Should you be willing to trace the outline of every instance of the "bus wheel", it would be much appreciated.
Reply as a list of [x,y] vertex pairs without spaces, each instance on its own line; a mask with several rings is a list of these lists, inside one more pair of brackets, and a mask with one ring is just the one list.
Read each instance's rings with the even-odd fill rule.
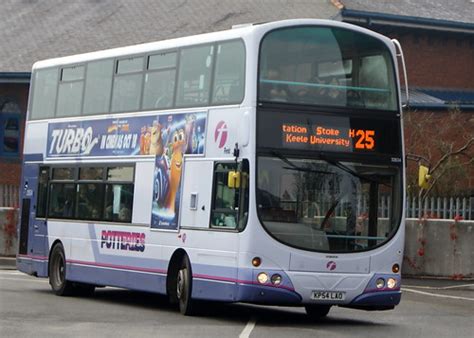
[[329,305],[306,305],[305,308],[307,315],[313,319],[319,319],[327,316],[330,310],[331,306]]
[[59,296],[63,296],[72,295],[74,287],[72,283],[66,280],[66,261],[64,252],[62,244],[56,244],[53,248],[51,254],[49,265],[49,282],[54,293]]
[[177,273],[176,284],[176,295],[178,300],[179,308],[181,314],[186,315],[191,315],[194,313],[193,308],[194,303],[191,298],[192,288],[192,280],[191,265],[189,259],[186,255],[183,258],[181,265]]

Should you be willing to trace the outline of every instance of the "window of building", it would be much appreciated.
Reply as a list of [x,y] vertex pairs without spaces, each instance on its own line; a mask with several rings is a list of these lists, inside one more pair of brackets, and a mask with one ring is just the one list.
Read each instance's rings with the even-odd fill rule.
[[215,104],[241,103],[244,93],[245,65],[245,51],[243,42],[239,40],[218,44],[217,51],[217,56],[215,74],[214,78],[213,95],[212,103]]
[[20,114],[10,114],[0,113],[0,157],[18,157],[20,150]]
[[194,47],[181,49],[179,72],[176,106],[201,106],[209,104],[210,87],[214,52],[214,45],[203,45]]

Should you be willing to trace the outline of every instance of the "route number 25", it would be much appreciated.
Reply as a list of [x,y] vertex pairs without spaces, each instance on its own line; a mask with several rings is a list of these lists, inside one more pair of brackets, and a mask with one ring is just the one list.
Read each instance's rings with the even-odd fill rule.
[[355,130],[356,129],[350,129],[349,131],[349,135],[350,137],[355,139],[356,143],[355,144],[355,148],[358,149],[362,149],[373,150],[375,145],[375,139],[374,141],[375,131],[373,130],[363,130],[359,129]]

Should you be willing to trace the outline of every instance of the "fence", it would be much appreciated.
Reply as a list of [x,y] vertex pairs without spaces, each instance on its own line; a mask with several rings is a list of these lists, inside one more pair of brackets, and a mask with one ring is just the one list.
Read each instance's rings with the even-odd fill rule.
[[[420,217],[432,219],[453,219],[456,217],[460,217],[465,220],[474,220],[474,197],[430,197],[426,198],[421,208],[421,199],[416,196],[407,196],[406,203],[406,218],[420,218]],[[19,203],[19,187],[14,185],[0,185],[0,207],[18,207]],[[379,217],[384,218],[389,217],[391,210],[391,201],[390,196],[381,196],[379,200]],[[317,214],[312,206],[322,207],[325,211],[324,207],[330,208],[329,203],[326,207],[325,202],[318,203],[305,201],[303,205],[306,214]],[[359,198],[357,202],[357,214],[368,213],[368,202],[366,196]],[[344,215],[343,206],[338,204],[334,212],[338,216]],[[286,204],[293,204],[296,202],[286,202]],[[295,208],[291,206],[289,209]],[[311,215],[304,215],[307,217]]]
[[[421,199],[418,197],[407,196],[405,218],[412,218],[443,219],[474,220],[474,197],[429,197],[424,200],[422,208],[421,206]],[[300,211],[302,216],[311,218],[320,216],[324,216],[325,212],[330,209],[334,201],[332,201],[321,198],[320,200],[312,201],[300,201],[302,210]],[[379,197],[378,210],[378,218],[389,218],[391,214],[392,204],[391,197],[383,195]],[[369,212],[369,205],[368,196],[364,195],[356,197],[355,208],[355,214],[359,216],[363,215],[367,216]],[[295,213],[299,207],[297,201],[281,201],[280,206],[285,210],[293,210]],[[343,217],[347,215],[344,203],[337,203],[334,212],[335,216],[339,216]]]
[[474,220],[474,197],[429,197],[424,200],[423,205],[421,200],[419,197],[407,196],[406,214],[406,218],[420,218],[420,217],[432,219],[448,219],[461,218],[465,220]]
[[18,207],[19,203],[19,187],[15,185],[0,185],[0,207]]

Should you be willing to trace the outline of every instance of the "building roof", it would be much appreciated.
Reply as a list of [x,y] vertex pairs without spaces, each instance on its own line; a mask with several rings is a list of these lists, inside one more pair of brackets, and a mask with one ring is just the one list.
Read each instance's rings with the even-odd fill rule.
[[[441,109],[445,110],[447,108],[456,107],[465,110],[474,110],[474,90],[455,90],[444,88],[429,88],[409,87],[409,105],[411,108],[430,109]],[[405,99],[405,91],[402,87],[402,98]]]
[[386,23],[409,24],[442,28],[461,29],[474,31],[474,0],[379,0],[375,1],[363,0],[294,0],[290,1],[272,0],[136,0],[76,0],[72,1],[56,0],[2,0],[0,4],[0,72],[29,72],[34,62],[45,59],[184,36],[227,29],[236,24],[265,22],[291,18],[341,19],[348,21],[381,20]]
[[77,0],[73,1],[53,0],[44,1],[32,0],[2,0],[0,7],[0,72],[29,72],[34,62],[45,59],[87,52],[208,32],[229,29],[232,25],[253,22],[264,22],[292,18],[310,18],[329,19],[338,15],[338,9],[327,0],[295,0],[287,3],[277,0],[256,1],[248,0],[159,0]]
[[401,0],[397,1],[391,0],[379,0],[375,1],[363,0],[332,0],[341,4],[342,8],[341,15],[344,20],[356,22],[365,21],[369,23],[374,22],[389,25],[400,25],[419,28],[458,31],[474,33],[474,0]]

